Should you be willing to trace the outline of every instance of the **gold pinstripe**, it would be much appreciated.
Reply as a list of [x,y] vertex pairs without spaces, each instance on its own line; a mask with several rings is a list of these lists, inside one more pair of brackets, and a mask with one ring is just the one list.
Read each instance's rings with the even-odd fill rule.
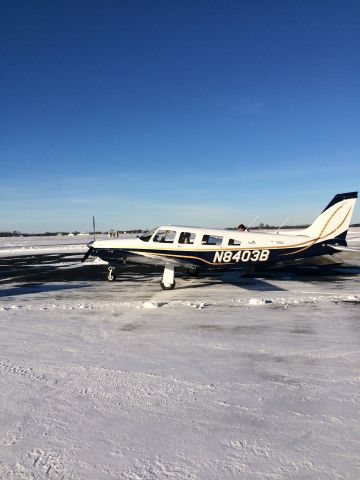
[[322,235],[324,231],[332,219],[342,206],[340,206],[330,217],[321,231],[319,237],[316,238],[311,241],[310,244],[303,248],[289,253],[283,254],[280,256],[286,256],[295,254],[304,251],[308,249],[320,240],[330,235],[331,235],[339,229],[343,225],[350,213],[351,209],[351,206],[349,209],[346,215],[341,223],[334,229],[330,232],[323,236]]
[[[155,253],[154,255],[159,256],[172,257],[188,259],[196,259],[206,263],[210,265],[212,265],[215,263],[202,259],[204,258],[194,256],[190,256],[174,254]],[[216,263],[216,265],[222,265],[226,263],[224,263]],[[133,253],[137,254],[139,253],[135,251],[131,251],[131,253]]]

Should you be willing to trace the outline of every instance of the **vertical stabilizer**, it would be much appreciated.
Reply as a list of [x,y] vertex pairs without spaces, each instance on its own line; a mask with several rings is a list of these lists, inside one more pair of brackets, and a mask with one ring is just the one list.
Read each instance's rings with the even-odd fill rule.
[[323,241],[335,239],[342,243],[346,244],[346,236],[350,223],[358,194],[358,192],[345,193],[337,194],[326,207],[320,215],[316,219],[311,226],[301,232],[301,234],[311,237],[316,241]]

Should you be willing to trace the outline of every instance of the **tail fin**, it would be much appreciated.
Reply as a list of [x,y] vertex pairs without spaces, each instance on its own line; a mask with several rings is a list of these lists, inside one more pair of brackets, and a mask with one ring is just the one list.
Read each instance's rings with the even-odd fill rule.
[[309,227],[301,232],[301,234],[311,237],[315,240],[315,243],[319,241],[327,241],[327,243],[332,243],[331,240],[335,243],[346,245],[346,239],[347,231],[349,227],[358,192],[351,192],[334,195],[335,196],[322,212]]

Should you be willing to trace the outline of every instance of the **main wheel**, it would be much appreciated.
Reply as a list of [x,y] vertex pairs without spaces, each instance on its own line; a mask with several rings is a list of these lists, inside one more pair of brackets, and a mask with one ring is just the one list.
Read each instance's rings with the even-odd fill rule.
[[174,289],[175,285],[176,285],[175,281],[171,284],[168,286],[166,286],[161,280],[160,284],[162,289],[165,290],[170,290]]

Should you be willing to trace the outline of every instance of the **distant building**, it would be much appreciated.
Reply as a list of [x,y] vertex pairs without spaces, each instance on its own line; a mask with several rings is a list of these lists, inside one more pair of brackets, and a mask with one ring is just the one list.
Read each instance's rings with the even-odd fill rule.
[[110,231],[109,229],[108,236],[108,237],[112,238],[116,238],[119,237],[119,232],[117,230],[111,229]]

